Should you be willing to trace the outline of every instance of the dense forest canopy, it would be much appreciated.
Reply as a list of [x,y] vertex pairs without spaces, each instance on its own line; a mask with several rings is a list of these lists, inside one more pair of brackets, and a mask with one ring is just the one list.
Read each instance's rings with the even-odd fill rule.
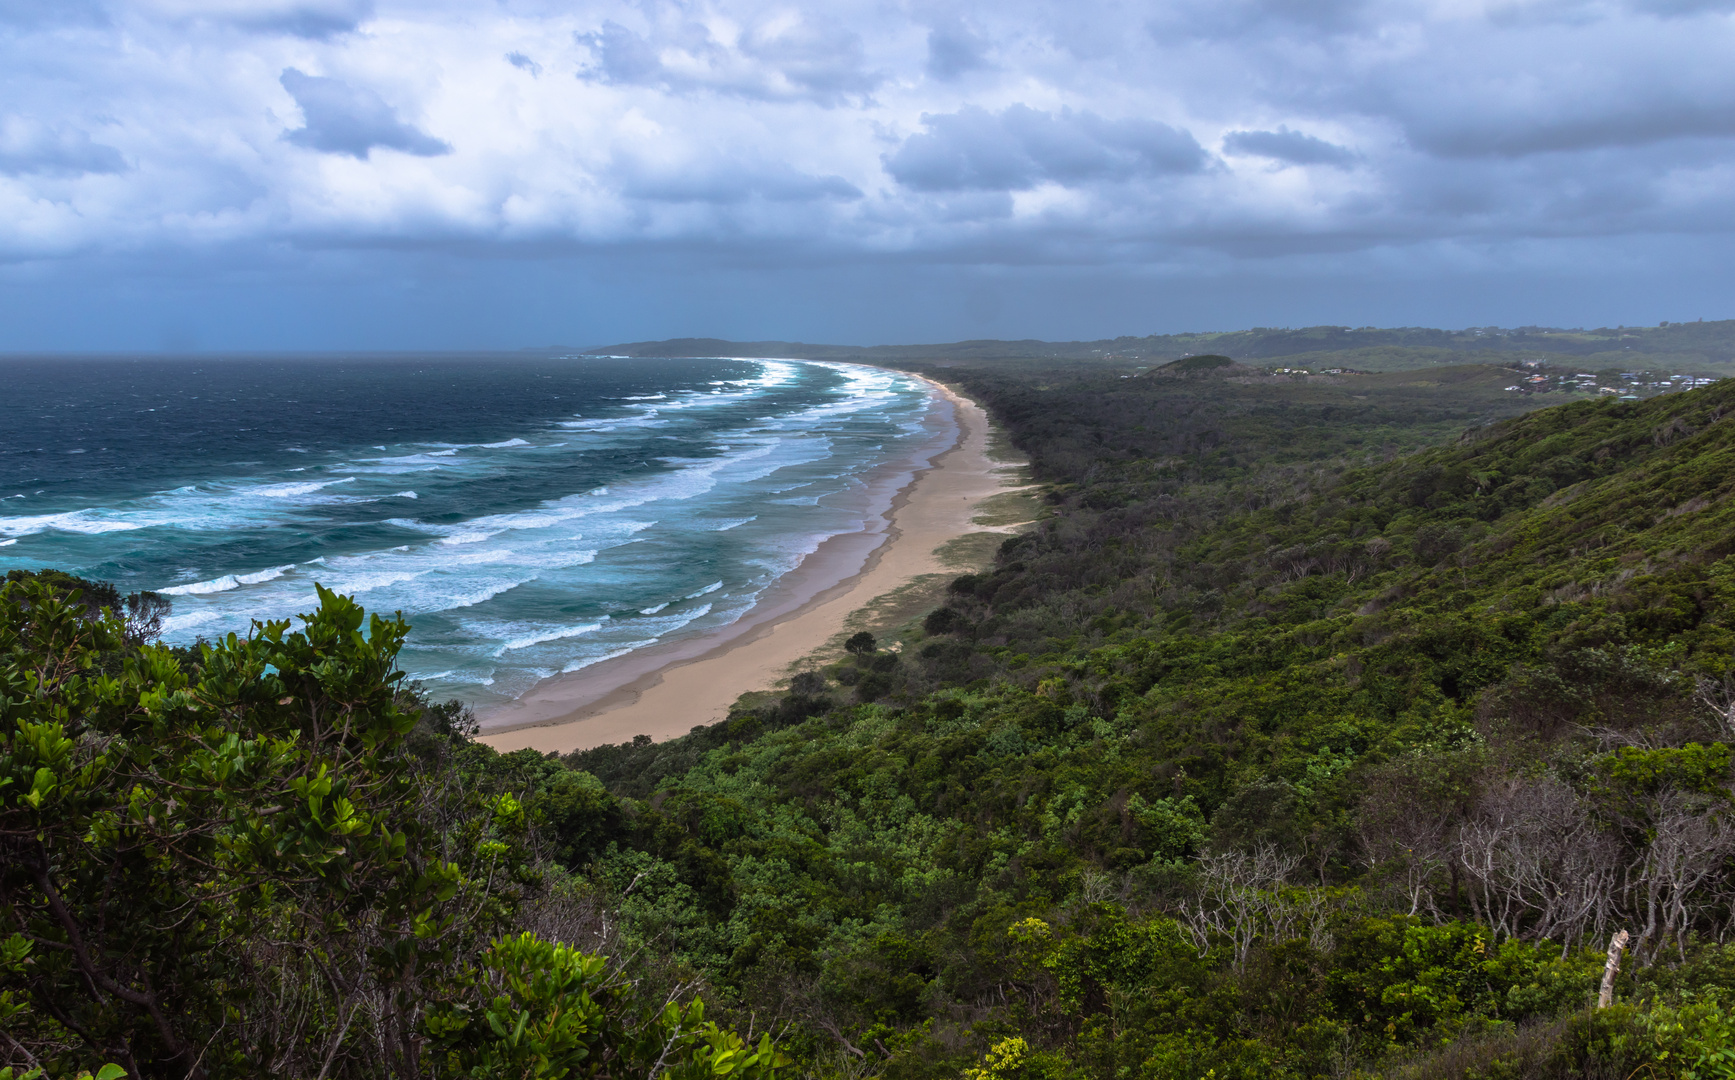
[[[1471,365],[1380,375],[1272,378],[1242,360],[1149,368],[1002,358],[906,362],[975,396],[1002,424],[1047,490],[1043,520],[1005,542],[991,568],[952,581],[942,607],[793,678],[785,690],[686,737],[548,757],[472,744],[461,706],[429,704],[393,679],[391,650],[404,631],[332,596],[306,623],[182,652],[151,645],[149,625],[95,615],[57,578],[13,581],[1,598],[0,869],[0,1015],[15,1066],[70,1070],[114,1061],[141,1075],[649,1075],[781,1069],[841,1080],[1414,1076],[1735,1076],[1731,902],[1735,897],[1735,382],[1629,402],[1612,395],[1538,410],[1507,368]],[[1609,1008],[1595,1008],[1609,936],[1631,935]]]

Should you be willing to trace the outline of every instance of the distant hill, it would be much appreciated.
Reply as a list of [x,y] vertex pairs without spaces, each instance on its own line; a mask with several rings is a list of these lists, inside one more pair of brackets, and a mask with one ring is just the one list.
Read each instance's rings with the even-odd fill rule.
[[710,338],[686,338],[591,347],[584,353],[632,356],[774,356],[811,359],[857,360],[887,364],[1055,359],[1121,364],[1171,361],[1201,354],[1221,354],[1243,362],[1281,359],[1370,370],[1398,371],[1469,362],[1507,364],[1517,359],[1557,359],[1585,367],[1723,371],[1735,367],[1735,319],[1641,327],[1566,329],[1529,326],[1512,329],[1488,327],[1457,330],[1329,326],[1273,328],[1063,342],[979,340],[935,344],[859,346],[778,341],[739,342]]

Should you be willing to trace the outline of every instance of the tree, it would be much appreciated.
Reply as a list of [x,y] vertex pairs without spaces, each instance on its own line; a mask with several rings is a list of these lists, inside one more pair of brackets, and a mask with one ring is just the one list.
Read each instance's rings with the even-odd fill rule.
[[872,634],[866,631],[859,631],[846,640],[844,644],[845,650],[853,655],[860,656],[870,655],[877,650],[877,640]]

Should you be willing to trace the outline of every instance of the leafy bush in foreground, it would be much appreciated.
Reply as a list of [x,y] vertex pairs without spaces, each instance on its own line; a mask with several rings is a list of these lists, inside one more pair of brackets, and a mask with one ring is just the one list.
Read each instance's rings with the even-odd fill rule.
[[509,930],[522,918],[547,920],[550,896],[531,846],[532,822],[512,793],[462,793],[426,771],[405,745],[422,711],[401,691],[393,660],[407,628],[401,620],[365,619],[353,601],[321,590],[319,607],[294,634],[283,621],[202,649],[190,671],[172,650],[138,642],[109,610],[92,611],[57,578],[25,577],[0,586],[0,915],[0,1030],[13,1065],[64,1075],[81,1066],[140,1077],[467,1075],[543,1077],[633,1075],[768,1077],[781,1059],[768,1041],[753,1049],[705,1019],[702,1003],[652,1000],[606,960]]

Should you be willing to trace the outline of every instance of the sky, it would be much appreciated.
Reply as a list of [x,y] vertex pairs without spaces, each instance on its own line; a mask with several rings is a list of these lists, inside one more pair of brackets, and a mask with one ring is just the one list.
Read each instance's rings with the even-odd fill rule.
[[851,0],[804,4],[722,0],[0,0],[0,352],[522,348],[692,336],[873,344],[1002,337],[1075,338],[1286,325],[1599,326],[1735,316],[1735,0],[1203,0],[933,3]]

